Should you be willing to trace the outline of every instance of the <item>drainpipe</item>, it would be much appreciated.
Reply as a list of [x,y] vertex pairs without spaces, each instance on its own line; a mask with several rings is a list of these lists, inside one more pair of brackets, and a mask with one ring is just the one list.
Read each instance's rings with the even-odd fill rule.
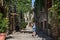
[[48,0],[45,0],[45,12],[46,16],[45,14],[46,19],[45,17],[46,21],[46,34],[48,34],[48,4],[47,6]]

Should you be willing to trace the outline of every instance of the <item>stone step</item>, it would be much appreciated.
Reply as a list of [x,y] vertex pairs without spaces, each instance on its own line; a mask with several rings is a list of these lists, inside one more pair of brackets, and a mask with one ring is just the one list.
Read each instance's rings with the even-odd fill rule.
[[30,30],[21,30],[20,32],[28,33],[32,33],[34,31]]

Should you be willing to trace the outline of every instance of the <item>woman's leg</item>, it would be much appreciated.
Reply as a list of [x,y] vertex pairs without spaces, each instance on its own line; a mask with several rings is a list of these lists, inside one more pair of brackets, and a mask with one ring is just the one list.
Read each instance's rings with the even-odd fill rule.
[[36,32],[33,32],[32,35],[34,38],[36,36]]

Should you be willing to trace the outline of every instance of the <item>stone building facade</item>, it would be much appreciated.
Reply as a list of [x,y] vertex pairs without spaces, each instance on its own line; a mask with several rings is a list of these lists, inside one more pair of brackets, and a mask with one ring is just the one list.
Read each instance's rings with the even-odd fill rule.
[[[51,8],[54,3],[54,0],[45,0],[45,1],[44,0],[42,1],[43,3],[42,4],[45,4],[43,6],[41,5],[41,3],[38,2],[41,1],[41,0],[38,1],[38,0],[35,0],[35,8],[34,8],[34,12],[35,14],[34,14],[35,16],[34,17],[35,17],[35,22],[36,22],[37,30],[38,32],[43,31],[45,34],[49,35],[51,37],[55,38],[55,40],[58,40],[59,36],[58,28],[56,24],[56,22],[58,22],[57,20],[59,19],[56,20],[55,18],[56,18],[56,14],[55,14],[54,18],[49,18],[49,10],[48,9]],[[42,9],[41,6],[42,6]],[[52,21],[55,20],[55,21]],[[52,19],[54,19],[52,20]],[[43,7],[44,6],[44,7]],[[50,19],[50,20],[49,19]]]

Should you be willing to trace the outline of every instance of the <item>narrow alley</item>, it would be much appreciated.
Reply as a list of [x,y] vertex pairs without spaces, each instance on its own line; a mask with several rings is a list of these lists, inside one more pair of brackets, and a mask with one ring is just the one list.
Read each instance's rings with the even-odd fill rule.
[[60,0],[0,0],[0,40],[60,40]]

